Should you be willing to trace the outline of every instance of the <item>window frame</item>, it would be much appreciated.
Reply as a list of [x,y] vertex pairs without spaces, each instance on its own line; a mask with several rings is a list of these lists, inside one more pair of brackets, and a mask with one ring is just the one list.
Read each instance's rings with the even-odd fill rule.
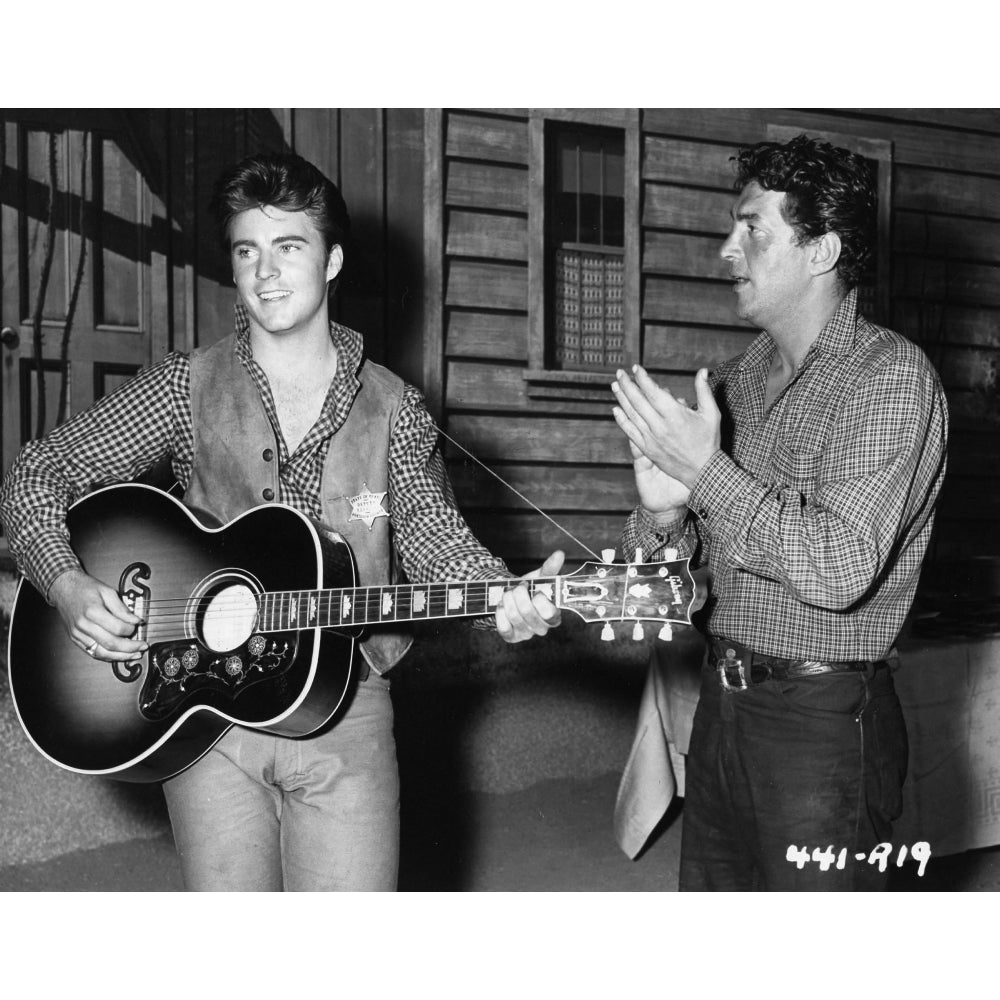
[[546,127],[548,123],[584,125],[619,129],[624,132],[624,234],[623,329],[625,365],[630,365],[640,359],[640,239],[640,133],[638,109],[532,109],[529,114],[528,241],[528,322],[527,367],[522,373],[529,397],[606,402],[609,373],[582,369],[554,369],[545,367],[549,337],[547,326],[551,311],[548,307],[553,285],[547,272],[546,248]]

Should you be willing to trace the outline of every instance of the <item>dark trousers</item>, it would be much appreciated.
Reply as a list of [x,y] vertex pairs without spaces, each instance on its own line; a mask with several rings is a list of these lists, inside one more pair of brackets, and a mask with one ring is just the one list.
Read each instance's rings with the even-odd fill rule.
[[724,690],[714,667],[705,664],[687,761],[679,888],[683,891],[726,890],[875,890],[885,888],[889,873],[868,860],[877,844],[891,841],[891,823],[901,812],[901,789],[906,774],[908,747],[905,725],[889,668],[882,666],[867,673],[833,673],[786,681],[770,680],[743,690]]

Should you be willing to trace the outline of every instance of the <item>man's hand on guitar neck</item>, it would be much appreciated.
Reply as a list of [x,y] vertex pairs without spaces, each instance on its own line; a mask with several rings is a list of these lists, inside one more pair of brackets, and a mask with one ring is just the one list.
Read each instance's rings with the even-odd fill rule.
[[[495,614],[498,633],[507,643],[516,643],[538,635],[544,635],[551,628],[560,624],[561,612],[544,594],[536,592],[532,595],[526,585],[519,585],[504,593]],[[558,575],[564,560],[564,552],[557,550],[548,557],[540,568],[525,575],[521,580],[528,580]]]
[[131,638],[141,620],[126,607],[115,590],[79,569],[71,569],[59,575],[49,589],[49,601],[56,607],[73,642],[95,659],[110,661],[130,661],[147,648],[147,644]]

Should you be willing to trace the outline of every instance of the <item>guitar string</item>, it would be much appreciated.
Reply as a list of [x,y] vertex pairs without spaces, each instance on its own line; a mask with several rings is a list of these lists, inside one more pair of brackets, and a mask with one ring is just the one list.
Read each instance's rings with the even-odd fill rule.
[[[364,618],[363,625],[398,620],[380,613],[370,616],[371,611],[382,607],[387,596],[392,596],[392,610],[409,605],[412,611],[412,601],[418,591],[424,591],[429,615],[412,616],[403,620],[419,620],[423,617],[448,617],[448,610],[452,611],[452,617],[474,616],[488,613],[492,609],[487,605],[483,612],[467,610],[469,603],[488,599],[490,590],[522,582],[510,577],[487,581],[447,581],[424,584],[406,584],[269,591],[254,597],[257,614],[261,612],[260,598],[270,599],[271,609],[264,609],[264,614],[271,616],[287,614],[289,609],[282,606],[284,600],[293,595],[295,600],[308,604],[313,599],[328,610],[341,606],[346,596],[351,599],[356,621],[359,616]],[[162,626],[186,621],[191,613],[191,601],[189,597],[151,598],[149,614],[143,620],[146,625]],[[246,608],[236,601],[216,598],[211,618],[215,622],[246,619]],[[457,588],[463,589],[464,599],[461,607],[446,609],[444,616],[431,612],[449,598],[448,592]],[[560,578],[556,576],[525,581],[534,589],[553,586]]]
[[[499,587],[512,588],[522,582],[536,587],[549,584],[561,578],[560,576],[534,578],[524,581],[515,577],[490,580],[460,581],[438,581],[422,584],[405,583],[378,585],[363,585],[310,588],[301,588],[267,591],[258,596],[279,598],[290,595],[321,597],[329,597],[333,595],[348,596],[362,601],[373,595],[381,595],[388,591],[434,590],[463,588],[470,592]],[[153,598],[151,602],[159,606],[170,604],[187,605],[192,599],[192,595],[173,597]],[[223,603],[233,603],[240,599],[201,595],[197,600],[219,600]]]
[[[440,427],[432,422],[432,426],[446,439],[535,511],[551,523],[554,527],[573,541],[594,559],[600,562],[601,558],[596,552],[527,497]],[[183,620],[186,616],[186,611],[178,612],[161,612],[155,615],[151,613],[145,620],[148,625],[155,619],[158,624],[162,624],[171,617],[177,620]],[[174,603],[185,607],[191,599],[187,597],[158,599],[152,603],[156,606]],[[222,611],[212,615],[215,620],[227,617],[239,617],[240,611]],[[302,593],[302,591],[267,592],[275,597],[289,593]],[[488,585],[484,582],[476,581],[463,586]],[[547,582],[549,578],[534,580],[535,585]],[[445,586],[446,584],[411,585],[414,586]],[[351,588],[378,590],[377,586],[372,588]],[[490,582],[491,586],[496,586],[497,582]]]
[[[314,600],[328,612],[341,607],[346,596],[353,596],[352,615],[346,622],[343,616],[325,626],[305,624],[301,626],[275,625],[254,630],[266,633],[302,630],[320,627],[363,625],[398,622],[398,609],[407,607],[406,597],[410,597],[409,612],[403,622],[487,615],[492,610],[488,604],[481,610],[469,610],[469,605],[481,600],[488,600],[490,590],[521,582],[510,578],[485,581],[448,581],[425,584],[405,584],[276,591],[254,596],[256,626],[262,613],[272,623],[293,611],[282,603],[289,595],[307,605]],[[190,597],[151,599],[149,613],[143,622],[147,627],[161,629],[186,622],[190,616]],[[247,609],[234,603],[228,608],[224,599],[212,608],[212,623],[247,620]],[[414,613],[412,600],[419,591],[426,591],[426,614]],[[461,606],[442,606],[450,598],[447,592],[458,588],[464,590],[464,600]],[[534,589],[553,585],[559,580],[558,576],[525,581]],[[391,617],[381,610],[386,596],[393,596]],[[645,616],[627,616],[623,613],[607,620],[650,619]],[[263,608],[259,598],[270,598],[271,608]],[[659,575],[663,575],[665,563],[659,565]],[[654,620],[666,620],[660,613]],[[293,618],[298,622],[297,607]]]
[[595,559],[600,560],[600,556],[571,532],[560,524],[502,477],[479,459],[456,440],[449,435],[441,428],[435,424],[436,430],[444,437],[516,495],[568,537]]
[[[408,588],[412,591],[427,590],[427,602],[429,607],[436,601],[440,603],[448,599],[447,591],[459,587],[463,589],[466,601],[486,599],[491,589],[521,582],[513,577],[488,581],[450,581],[425,584],[405,584],[381,586],[268,591],[264,594],[255,596],[255,601],[266,596],[274,606],[290,595],[298,595],[297,599],[307,602],[311,599],[327,603],[327,607],[340,606],[345,596],[350,594],[354,608],[368,610],[382,605],[386,591],[394,591],[394,606],[399,605],[399,588]],[[143,620],[148,624],[154,621],[158,624],[186,619],[191,601],[189,597],[155,598],[150,600],[150,614]],[[212,608],[212,620],[237,619],[245,617],[245,610],[233,601],[228,609],[223,599],[221,607]],[[558,577],[546,577],[525,581],[535,589],[554,584]],[[271,608],[270,614],[280,614],[279,608]],[[403,596],[414,596],[404,591]],[[386,620],[379,618],[372,621]]]

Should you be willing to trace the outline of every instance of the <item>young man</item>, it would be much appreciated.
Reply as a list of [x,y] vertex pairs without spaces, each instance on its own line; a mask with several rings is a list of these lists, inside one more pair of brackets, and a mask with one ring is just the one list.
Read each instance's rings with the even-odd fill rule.
[[[624,531],[624,551],[674,546],[709,567],[708,647],[687,762],[680,889],[882,889],[887,876],[861,858],[891,834],[907,766],[907,735],[887,660],[912,602],[945,468],[947,409],[939,380],[924,354],[906,339],[865,319],[857,310],[857,286],[872,253],[877,198],[866,163],[850,152],[801,136],[785,144],[761,143],[740,153],[731,231],[720,251],[732,276],[738,314],[763,331],[741,356],[695,378],[695,408],[659,388],[641,367],[617,376],[615,417],[631,443],[640,502]],[[789,847],[833,849],[831,864],[800,863]]]
[[[166,455],[189,504],[225,522],[257,504],[280,500],[333,527],[350,541],[362,585],[391,583],[397,555],[410,581],[493,579],[511,574],[475,539],[455,505],[433,425],[417,390],[363,356],[362,336],[328,319],[328,291],[343,267],[348,214],[338,189],[314,167],[295,155],[258,155],[240,163],[220,178],[212,204],[230,257],[238,298],[234,333],[190,355],[172,354],[40,441],[30,442],[17,457],[0,491],[0,512],[20,569],[59,611],[73,640],[96,659],[129,661],[144,646],[133,636],[138,620],[123,604],[114,588],[82,571],[65,532],[67,504],[98,484],[133,479]],[[343,718],[317,735],[292,740],[235,726],[198,762],[163,785],[187,888],[207,890],[394,890],[397,876],[399,787],[387,673],[404,654],[410,641],[401,633],[379,632],[362,641],[360,678]],[[510,643],[543,634],[560,619],[551,602],[519,585],[505,594],[494,615],[500,636]],[[563,558],[557,551],[538,572],[557,574]],[[363,497],[366,517],[354,516]]]

